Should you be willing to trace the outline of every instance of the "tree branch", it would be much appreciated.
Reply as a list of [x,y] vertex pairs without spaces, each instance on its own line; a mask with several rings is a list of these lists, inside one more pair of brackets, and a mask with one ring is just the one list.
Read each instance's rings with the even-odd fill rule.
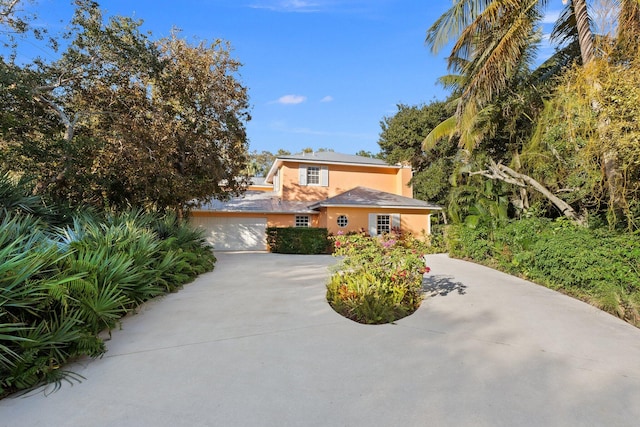
[[13,9],[16,7],[20,0],[13,0],[12,2],[7,5],[4,9],[0,11],[0,22],[13,13]]
[[545,197],[568,218],[580,225],[585,225],[585,218],[580,215],[567,203],[558,197],[543,185],[533,178],[527,175],[517,172],[510,168],[500,163],[496,163],[491,159],[487,170],[473,172],[469,172],[469,175],[480,175],[491,179],[498,180],[524,188],[531,187]]
[[33,95],[35,100],[48,106],[53,109],[60,119],[63,124],[65,128],[65,134],[64,136],[65,140],[69,142],[73,139],[75,127],[79,118],[79,114],[77,114],[71,119],[65,112],[62,107],[57,104],[51,100],[40,94]]

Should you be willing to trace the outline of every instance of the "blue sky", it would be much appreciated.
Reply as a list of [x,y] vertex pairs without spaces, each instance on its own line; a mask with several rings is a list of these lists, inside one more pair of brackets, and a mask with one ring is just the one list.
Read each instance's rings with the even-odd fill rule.
[[[249,89],[252,119],[247,125],[250,150],[275,152],[280,149],[296,152],[308,147],[315,149],[324,148],[352,154],[362,149],[377,153],[381,119],[394,114],[398,103],[413,105],[444,99],[447,94],[437,83],[437,78],[447,73],[445,59],[446,49],[435,56],[424,43],[426,30],[452,3],[448,0],[431,1],[405,0],[107,0],[101,0],[99,5],[109,13],[135,17],[144,20],[143,28],[152,32],[156,38],[167,36],[173,26],[183,29],[183,36],[193,41],[223,39],[232,43],[232,56],[243,63],[238,79]],[[34,7],[40,23],[54,31],[70,18],[72,9],[68,0],[35,0]],[[46,57],[54,54],[40,48],[39,53]]]

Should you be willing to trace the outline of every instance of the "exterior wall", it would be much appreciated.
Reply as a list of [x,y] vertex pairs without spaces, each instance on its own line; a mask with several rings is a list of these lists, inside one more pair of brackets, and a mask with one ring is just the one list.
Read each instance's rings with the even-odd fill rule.
[[222,217],[245,218],[253,217],[266,218],[268,227],[291,227],[295,225],[295,215],[308,215],[310,218],[310,227],[321,227],[319,220],[319,215],[309,214],[279,213],[240,212],[199,211],[193,211],[190,216],[197,217]]
[[316,166],[310,163],[287,161],[280,168],[280,196],[285,200],[296,200],[315,201],[335,196],[358,186],[362,186],[381,191],[402,195],[408,197],[413,197],[412,190],[408,185],[412,172],[410,168],[396,168],[392,167],[386,168],[333,164],[328,164],[328,186],[308,185],[304,186],[299,184],[299,166],[306,164]]
[[[363,230],[367,233],[369,226],[369,214],[373,213],[378,214],[400,214],[400,227],[402,231],[409,232],[419,238],[429,233],[430,229],[429,225],[430,213],[423,210],[376,209],[366,208],[349,208],[331,207],[322,209],[320,223],[326,222],[324,226],[328,229],[329,233],[336,235],[340,231],[345,233],[350,232],[357,232]],[[346,215],[348,219],[348,223],[346,227],[342,228],[337,225],[337,218],[341,215]]]
[[411,180],[413,175],[412,170],[410,166],[405,166],[398,170],[396,180],[396,191],[393,193],[408,197],[413,198],[413,187],[409,184]]

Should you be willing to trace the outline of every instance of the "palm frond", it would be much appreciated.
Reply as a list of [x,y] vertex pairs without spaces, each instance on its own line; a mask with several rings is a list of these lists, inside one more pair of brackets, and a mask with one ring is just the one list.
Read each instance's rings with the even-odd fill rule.
[[456,115],[450,117],[436,126],[425,138],[422,144],[423,151],[428,151],[434,148],[438,142],[444,138],[450,138],[456,133],[457,129],[457,125],[458,121]]

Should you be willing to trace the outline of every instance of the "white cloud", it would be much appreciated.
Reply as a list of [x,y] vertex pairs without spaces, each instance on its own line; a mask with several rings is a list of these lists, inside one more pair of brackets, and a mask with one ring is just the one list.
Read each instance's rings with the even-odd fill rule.
[[331,102],[335,99],[333,97],[328,95],[328,96],[323,97],[323,98],[319,101],[324,103]]
[[276,101],[273,101],[276,103],[288,105],[292,105],[299,104],[303,102],[307,99],[305,96],[291,94],[289,95],[285,95],[281,97]]

